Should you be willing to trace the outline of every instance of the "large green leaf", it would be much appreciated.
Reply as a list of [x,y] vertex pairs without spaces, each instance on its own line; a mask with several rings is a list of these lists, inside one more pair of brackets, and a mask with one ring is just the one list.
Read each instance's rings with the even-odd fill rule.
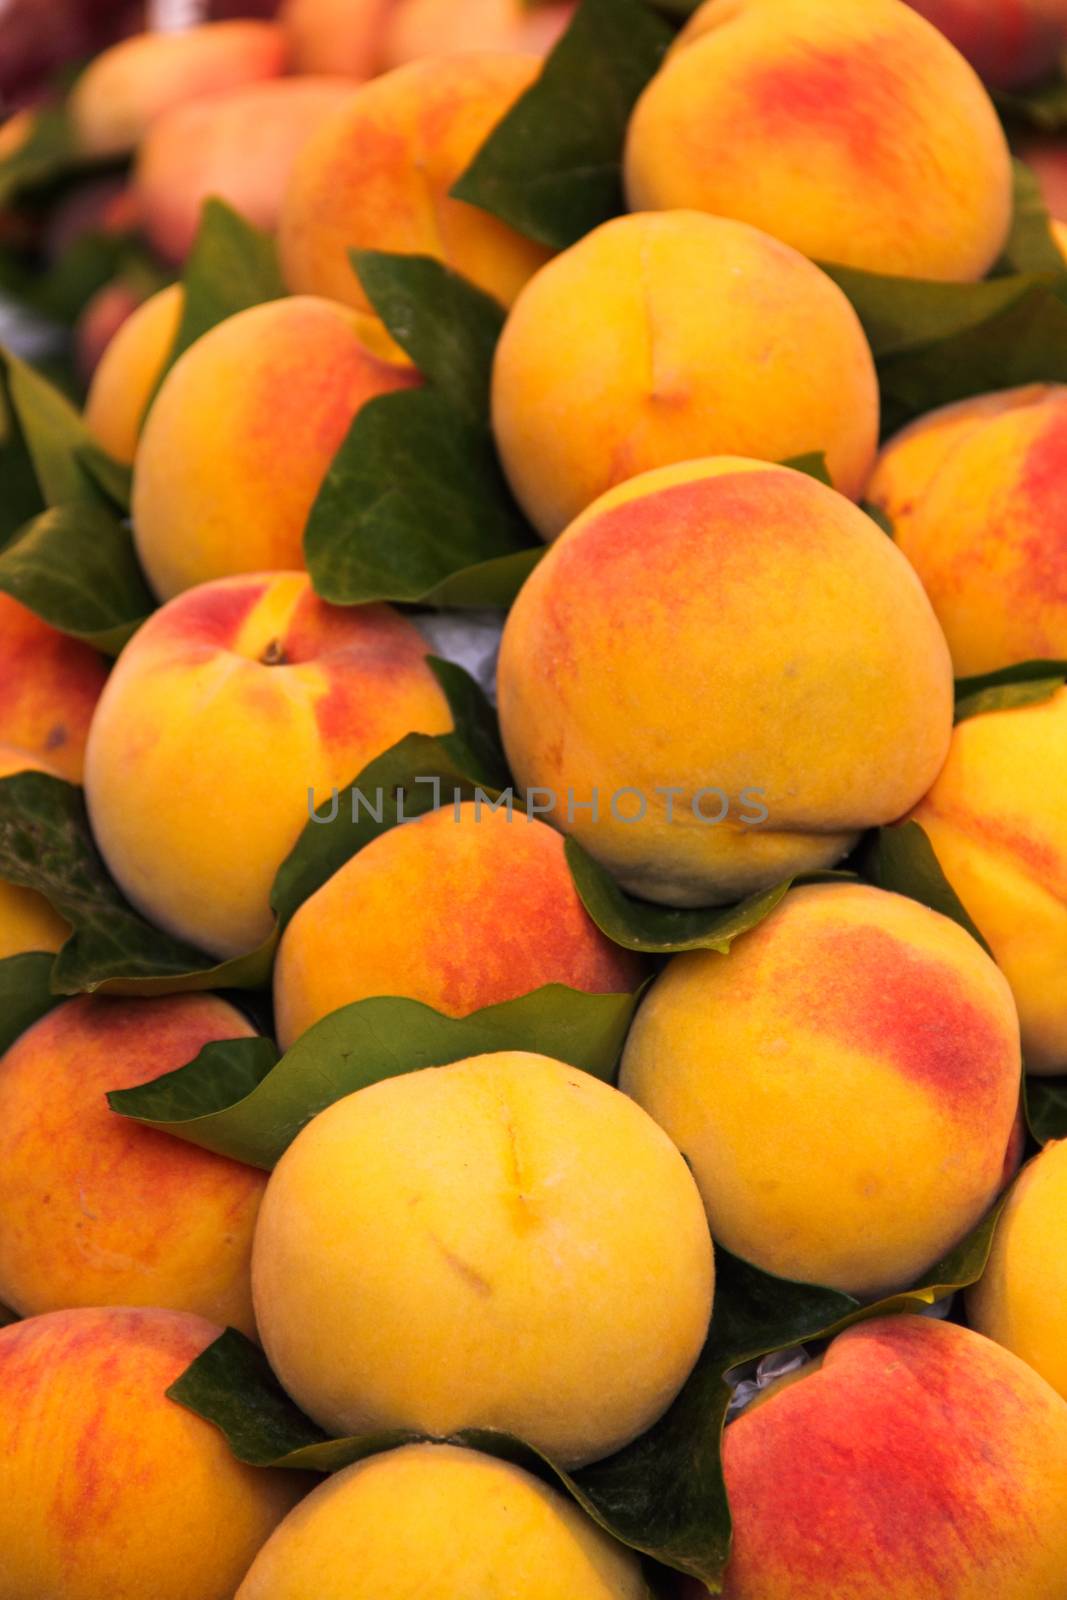
[[1053,1140],[1067,1139],[1067,1079],[1029,1075],[1024,1079],[1024,1092],[1027,1121],[1031,1134],[1041,1146]]
[[568,30],[548,58],[539,78],[503,119],[451,190],[453,195],[495,215],[529,237],[557,250],[566,248],[601,223],[623,211],[622,158],[626,128],[636,99],[658,68],[674,32],[640,0],[583,0]]
[[957,680],[955,718],[957,723],[990,712],[1014,709],[1048,700],[1067,682],[1067,662],[1051,660],[1038,660],[1023,663],[983,675]]
[[44,509],[44,502],[33,465],[18,421],[7,395],[5,382],[0,381],[0,550],[23,525]]
[[0,206],[6,206],[19,195],[47,183],[81,165],[83,160],[77,149],[73,129],[64,106],[57,105],[35,108],[30,114],[26,137],[0,161]]
[[112,1110],[218,1153],[270,1170],[311,1118],[336,1101],[383,1079],[496,1051],[522,1050],[551,1056],[611,1081],[637,1001],[636,994],[593,995],[552,984],[522,997],[456,1019],[418,1002],[398,997],[374,997],[344,1006],[310,1028],[278,1061],[268,1039],[239,1039],[206,1046],[192,1063],[145,1085],[108,1096]]
[[1003,273],[1025,273],[1048,274],[1056,278],[1067,273],[1067,264],[1061,254],[1052,232],[1050,215],[1037,177],[1025,163],[1017,159],[1013,162],[1014,180],[1014,204],[1012,228],[997,269]]
[[60,997],[52,992],[51,983],[54,955],[47,952],[32,952],[0,959],[0,1056],[29,1027],[57,1005]]
[[908,896],[957,922],[989,953],[989,947],[943,873],[930,840],[920,824],[912,820],[904,823],[881,828],[878,833],[873,865],[876,882],[885,889]]
[[114,514],[100,505],[78,502],[46,510],[29,523],[0,551],[0,589],[15,598],[53,627],[115,655],[156,604],[142,576],[129,531]]
[[204,202],[199,229],[182,274],[184,297],[182,319],[162,376],[189,346],[218,323],[255,305],[285,297],[287,292],[280,272],[274,240],[216,197]]
[[[125,482],[116,463],[106,490],[101,481],[101,458],[106,458],[74,406],[52,383],[10,351],[0,351],[0,364],[8,403],[14,413],[45,503],[51,507],[81,504],[110,509],[116,504],[111,493]],[[119,510],[128,507],[120,501]]]

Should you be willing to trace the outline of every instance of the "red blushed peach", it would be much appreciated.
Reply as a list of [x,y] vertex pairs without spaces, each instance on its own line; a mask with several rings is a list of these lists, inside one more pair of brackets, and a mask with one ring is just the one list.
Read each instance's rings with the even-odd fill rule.
[[322,74],[340,74],[364,79],[373,76],[381,66],[382,38],[387,19],[397,0],[284,0],[277,15],[288,37],[293,70],[299,73]]
[[99,357],[87,395],[84,421],[99,442],[115,459],[132,466],[145,416],[178,333],[184,307],[184,289],[177,283],[157,292],[139,305],[135,305],[117,328]]
[[543,56],[553,47],[567,27],[575,9],[575,2],[530,4],[528,0],[400,0],[388,15],[384,40],[384,62],[392,68],[420,58],[489,50],[527,51]]
[[274,876],[308,821],[310,795],[317,804],[354,779],[368,761],[410,732],[441,733],[452,725],[446,700],[425,660],[427,647],[414,626],[387,606],[335,608],[316,598],[304,573],[282,573],[224,580],[192,590],[155,613],[122,652],[94,720],[87,759],[86,796],[98,845],[119,885],[137,908],[159,926],[223,958],[251,950],[271,933],[269,895]]
[[[71,932],[69,925],[50,905],[44,897],[32,890],[0,880],[0,960],[32,952],[57,952]],[[54,776],[60,775],[44,761],[11,747],[0,745],[0,780],[27,770],[51,770]]]
[[725,1581],[724,1600],[964,1600],[1052,1600],[1062,1593],[1067,1554],[1062,1508],[1067,1498],[1067,1404],[1022,1362],[990,1341],[951,1323],[907,1316],[869,1322],[840,1335],[825,1355],[726,1428],[723,1460],[734,1525],[733,1550]]
[[274,23],[244,20],[203,25],[179,32],[153,32],[140,34],[116,44],[97,56],[79,78],[70,98],[70,112],[78,145],[85,154],[97,157],[119,155],[132,151],[158,116],[176,106],[205,95],[280,75],[285,70],[287,45],[283,31]]
[[910,5],[945,35],[959,50],[988,84],[1005,89],[1024,87],[1052,71],[1067,40],[1067,5],[1064,0],[907,0]]
[[330,301],[300,295],[256,306],[220,323],[192,345],[168,373],[146,420],[135,462],[132,509],[137,550],[151,586],[165,600],[199,583],[234,574],[302,567],[304,528],[321,483],[356,414],[369,399],[422,382],[414,368],[381,354],[367,340],[373,332],[369,318]]
[[236,1461],[220,1431],[166,1397],[166,1391],[221,1330],[200,1318],[160,1309],[65,1310],[0,1329],[0,1594],[10,1600],[230,1600],[258,1550],[308,1485],[299,1475],[254,1469]]
[[0,593],[0,743],[15,747],[71,782],[80,782],[90,720],[108,674],[103,659],[87,645],[58,632],[10,596]]
[[361,851],[300,908],[283,937],[275,970],[275,1000],[279,1039],[285,1047],[315,1022],[342,1005],[374,995],[404,995],[457,1017],[555,982],[594,993],[632,990],[641,976],[641,962],[602,935],[583,908],[565,859],[562,837],[547,825],[520,813],[491,812],[472,802],[444,808],[380,836]]
[[536,77],[541,64],[537,56],[499,53],[468,55],[413,62],[359,88],[346,106],[308,142],[296,163],[283,206],[279,240],[283,270],[293,292],[321,294],[365,310],[370,308],[349,260],[351,249],[422,254],[437,258],[507,305],[550,254],[483,210],[450,197],[451,188],[497,124]]
[[202,205],[210,196],[222,199],[258,228],[272,233],[277,227],[283,195],[296,155],[319,126],[347,100],[356,82],[333,77],[283,79],[245,86],[178,106],[159,118],[149,130],[137,156],[135,184],[147,239],[165,260],[180,263],[186,258],[198,230]]
[[251,1236],[267,1175],[116,1115],[107,1108],[107,1091],[132,1087],[187,1064],[211,1041],[251,1036],[254,1031],[234,1007],[211,995],[129,1000],[79,997],[62,1004],[24,1033],[0,1060],[0,1299],[24,1316],[77,1306],[146,1305],[192,1312],[254,1334],[250,1278]]

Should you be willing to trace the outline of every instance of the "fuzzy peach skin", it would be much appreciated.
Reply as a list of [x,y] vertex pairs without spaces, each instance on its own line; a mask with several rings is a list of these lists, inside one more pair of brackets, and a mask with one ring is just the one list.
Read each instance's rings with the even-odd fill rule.
[[367,340],[368,319],[341,304],[301,295],[253,307],[215,326],[180,357],[165,379],[147,418],[135,462],[132,508],[137,551],[152,588],[165,600],[199,583],[230,575],[303,566],[303,531],[321,483],[356,414],[369,399],[422,382],[414,368],[379,353]]
[[310,794],[318,805],[336,788],[350,784],[368,761],[410,732],[439,733],[452,726],[445,698],[425,660],[426,646],[415,627],[386,605],[339,609],[317,599],[305,574],[283,573],[224,580],[197,588],[154,613],[122,653],[94,720],[87,759],[86,795],[95,837],[114,877],[133,904],[158,926],[222,958],[257,947],[272,931],[269,894],[277,870],[308,822]]
[[474,51],[528,51],[544,56],[564,33],[576,8],[574,3],[532,3],[528,0],[399,0],[388,14],[384,35],[383,55],[386,66],[395,66],[428,56],[441,56]]
[[724,1600],[960,1600],[1054,1600],[1062,1593],[1067,1547],[1061,1511],[1067,1494],[1067,1404],[1024,1364],[983,1337],[954,1324],[908,1315],[867,1322],[840,1335],[823,1358],[726,1428],[724,1447],[725,1475],[734,1523],[733,1548],[723,1591]]
[[1024,1054],[1029,1072],[1053,1074],[1067,1070],[1067,999],[1062,978],[1067,966],[1067,689],[1039,704],[974,716],[956,726],[944,771],[912,814],[926,831],[944,873],[991,948],[1012,987],[1021,1020]]
[[391,1078],[334,1103],[300,1133],[270,1177],[254,1239],[253,1287],[258,1326],[271,1363],[288,1392],[333,1435],[401,1429],[444,1437],[470,1427],[511,1432],[569,1467],[606,1456],[649,1428],[673,1400],[703,1347],[715,1283],[712,1247],[694,1179],[668,1137],[631,1101],[596,1078],[543,1056],[506,1051]]
[[0,1547],[4,1551],[0,1596],[10,1600],[230,1600],[258,1550],[307,1486],[303,1476],[245,1467],[233,1457],[220,1431],[166,1397],[165,1391],[221,1330],[198,1317],[166,1310],[112,1308],[60,1311],[0,1328]]
[[871,520],[834,491],[796,471],[723,456],[647,473],[600,498],[555,544],[524,585],[505,626],[498,677],[502,729],[513,772],[522,790],[545,789],[530,802],[601,861],[631,892],[670,905],[726,903],[799,872],[833,866],[865,828],[900,817],[935,779],[947,751],[952,715],[951,669],[946,646],[915,573]]
[[885,447],[868,488],[868,498],[892,518],[896,543],[919,574],[948,640],[957,677],[976,675],[1028,660],[1067,657],[1067,385],[1034,385],[983,396],[938,410],[912,424]]
[[31,759],[25,765],[41,766],[72,782],[81,782],[85,746],[90,720],[108,675],[104,659],[91,647],[53,629],[22,604],[0,592],[0,745],[15,747]]
[[774,462],[824,451],[836,487],[857,498],[874,461],[879,427],[879,397],[873,357],[855,312],[836,284],[795,251],[741,223],[684,211],[619,218],[602,226],[543,268],[523,290],[506,323],[494,360],[491,416],[501,459],[515,494],[544,539],[552,539],[606,490],[653,468],[715,454],[748,456]]
[[99,442],[117,460],[132,466],[146,413],[178,333],[184,307],[184,290],[178,283],[158,291],[129,314],[106,345],[94,372],[85,405],[85,422]]
[[562,836],[541,821],[471,803],[443,808],[379,836],[356,855],[299,909],[284,933],[273,975],[278,1038],[284,1049],[315,1022],[341,1006],[374,995],[403,995],[457,1017],[522,995],[553,982],[594,993],[633,990],[642,977],[642,962],[601,935],[582,905],[565,858]]
[[287,45],[283,30],[275,24],[253,19],[206,24],[183,31],[141,33],[115,44],[96,57],[79,77],[70,97],[69,107],[76,140],[84,153],[96,157],[122,155],[133,150],[157,117],[179,104],[244,84],[278,76],[285,70]]
[[236,1008],[212,995],[186,995],[152,999],[76,998],[63,1003],[24,1033],[0,1060],[0,1299],[24,1316],[74,1306],[147,1305],[192,1312],[254,1336],[250,1278],[251,1241],[266,1174],[118,1116],[107,1106],[107,1092],[135,1086],[186,1065],[211,1041],[252,1036],[254,1031]]
[[1008,983],[977,942],[954,922],[907,898],[857,883],[795,888],[766,920],[739,941],[728,957],[701,950],[674,958],[639,1009],[625,1049],[619,1083],[666,1131],[686,1156],[700,1189],[714,1237],[736,1255],[782,1277],[826,1285],[867,1299],[909,1286],[977,1224],[1000,1191],[1018,1110],[1021,1066],[1018,1021]]
[[485,53],[413,62],[365,85],[308,141],[296,162],[282,208],[279,243],[283,273],[292,292],[324,295],[364,310],[371,309],[349,259],[353,248],[429,255],[443,262],[507,305],[550,253],[482,210],[449,197],[449,191],[494,128],[539,73],[540,59],[528,54]]
[[1055,70],[1061,52],[1067,44],[1067,3],[1063,0],[907,0],[910,5],[938,29],[955,45],[987,83],[1002,89],[1023,88]]
[[376,1455],[332,1476],[289,1515],[257,1557],[235,1600],[409,1600],[449,1600],[474,1595],[485,1600],[652,1600],[637,1557],[600,1530],[574,1502],[517,1466],[474,1451],[445,1444],[420,1443]]
[[707,0],[691,20],[636,105],[627,136],[624,176],[631,210],[697,208],[755,224],[813,258],[885,274],[940,280],[977,280],[994,264],[1008,235],[1012,208],[1012,176],[1007,142],[992,103],[972,69],[946,39],[899,0]]
[[278,20],[286,31],[293,70],[301,74],[339,74],[363,79],[371,77],[380,69],[383,36],[386,20],[397,0],[284,0],[278,11]]
[[1025,1167],[1017,1181],[999,1221],[985,1274],[967,1294],[968,1321],[976,1330],[999,1343],[1029,1365],[1067,1400],[1067,1251],[1062,1220],[1067,1212],[1067,1141],[1053,1141]]
[[154,122],[139,150],[134,176],[147,238],[164,260],[180,264],[190,251],[198,229],[203,202],[211,196],[222,199],[260,229],[273,233],[277,228],[283,195],[295,160],[302,147],[327,118],[346,103],[357,81],[336,77],[302,77],[248,85],[174,108]]
[[[0,880],[0,961],[27,952],[57,952],[70,933],[70,926],[50,905],[46,899],[35,891]],[[12,747],[0,745],[0,780],[27,770],[50,770],[53,776],[61,776],[48,763]]]

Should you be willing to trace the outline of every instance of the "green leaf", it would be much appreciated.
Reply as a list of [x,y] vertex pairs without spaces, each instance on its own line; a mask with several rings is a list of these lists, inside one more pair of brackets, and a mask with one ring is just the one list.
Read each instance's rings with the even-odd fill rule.
[[761,922],[781,901],[791,884],[787,880],[732,907],[678,908],[652,904],[627,895],[607,872],[571,837],[565,843],[566,856],[583,905],[600,930],[621,947],[640,952],[670,953],[707,948],[727,955],[734,940]]
[[116,460],[93,438],[78,446],[76,452],[80,464],[112,503],[123,512],[129,512],[132,487],[132,468]]
[[83,164],[83,159],[78,152],[71,123],[63,106],[43,106],[32,110],[27,136],[19,146],[0,160],[0,206],[8,206],[14,198],[51,181]]
[[955,719],[957,724],[972,717],[990,712],[1014,709],[1048,700],[1067,682],[1067,661],[1039,660],[1019,664],[990,673],[957,681]]
[[525,235],[556,250],[566,248],[601,223],[623,211],[622,158],[626,129],[636,99],[659,67],[674,31],[639,0],[583,0],[568,30],[548,58],[539,78],[501,121],[450,193],[499,217]]
[[21,436],[24,441],[43,497],[49,507],[72,505],[108,506],[111,502],[80,455],[100,450],[73,404],[43,376],[11,352],[0,350],[0,366],[6,386],[7,399],[18,421]]
[[1038,179],[1031,169],[1016,158],[1013,162],[1014,184],[1014,206],[1011,232],[996,270],[1004,274],[1017,273],[1048,274],[1056,278],[1067,273],[1067,266],[1053,236],[1050,217]]
[[156,604],[144,581],[129,531],[108,511],[97,505],[76,503],[44,511],[19,532],[0,553],[0,589],[22,603],[49,624],[110,654],[116,654]]
[[184,292],[183,312],[176,338],[160,380],[185,350],[213,326],[250,307],[285,297],[287,292],[279,269],[274,241],[218,198],[209,198],[204,204],[199,228],[182,276]]
[[1052,78],[1028,89],[1013,92],[995,91],[993,98],[1002,114],[1046,133],[1055,133],[1067,129],[1067,81],[1061,71]]
[[828,486],[833,486],[825,452],[810,452],[803,455],[791,458],[782,462],[781,465],[803,473]]
[[822,269],[836,282],[854,306],[878,362],[943,345],[987,326],[991,320],[1017,307],[1032,292],[1043,287],[1040,277],[1014,276],[973,283],[953,283],[886,276],[830,263],[820,263]]
[[0,1056],[4,1053],[25,1030],[60,1003],[60,997],[52,992],[51,979],[55,956],[47,952],[32,952],[13,956],[0,961]]
[[990,954],[989,947],[945,876],[928,837],[919,823],[908,821],[902,824],[883,827],[878,831],[874,865],[875,880],[882,888],[908,896],[957,922]]
[[439,583],[426,597],[426,603],[440,608],[493,609],[509,609],[529,575],[547,554],[548,546],[542,544],[505,555],[489,558],[461,569]]
[[553,984],[516,999],[455,1019],[419,1002],[399,997],[373,997],[344,1006],[310,1028],[278,1061],[269,1039],[240,1039],[207,1045],[191,1063],[148,1084],[108,1095],[111,1110],[220,1154],[270,1170],[303,1127],[330,1104],[381,1080],[491,1052],[517,1049],[552,1056],[610,1082],[639,996],[627,994],[589,994]]
[[45,507],[31,458],[17,419],[8,399],[5,382],[0,381],[0,492],[0,550],[22,526]]
[[1029,1075],[1024,1078],[1024,1092],[1027,1123],[1033,1138],[1043,1146],[1050,1141],[1067,1138],[1067,1079]]

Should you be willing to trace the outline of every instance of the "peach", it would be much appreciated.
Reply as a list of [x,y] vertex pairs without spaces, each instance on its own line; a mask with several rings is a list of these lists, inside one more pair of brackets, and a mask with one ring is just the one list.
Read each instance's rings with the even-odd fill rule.
[[148,132],[137,157],[135,180],[146,236],[164,260],[181,263],[190,251],[198,229],[203,202],[210,197],[221,198],[263,231],[276,231],[284,192],[296,155],[319,126],[349,99],[354,80],[304,77],[251,84],[176,107],[157,119]]
[[666,1131],[686,1156],[700,1189],[714,1237],[732,1252],[770,1273],[870,1298],[910,1286],[976,1225],[1000,1192],[1019,1105],[1021,1064],[1018,1020],[1008,984],[991,959],[961,926],[910,899],[857,883],[794,888],[764,922],[738,942],[728,957],[702,950],[674,957],[638,1011],[624,1053],[619,1083]]
[[712,1246],[696,1186],[677,1149],[640,1108],[600,1080],[544,1056],[508,1051],[392,1077],[336,1102],[303,1129],[269,1178],[254,1242],[253,1287],[258,1326],[272,1366],[291,1396],[332,1434],[406,1430],[443,1437],[471,1427],[511,1432],[569,1467],[606,1456],[646,1430],[668,1408],[698,1357],[708,1330],[714,1279]]
[[797,471],[724,456],[646,473],[602,497],[552,547],[520,591],[504,630],[498,677],[502,730],[513,773],[539,812],[574,837],[634,894],[675,906],[727,903],[795,874],[829,867],[847,853],[863,829],[899,818],[934,781],[947,751],[952,719],[952,673],[944,639],[913,570],[871,519],[830,488]]
[[105,1098],[109,1091],[132,1087],[186,1065],[211,1041],[252,1036],[253,1030],[237,1009],[215,996],[192,994],[153,999],[78,998],[64,1002],[24,1033],[0,1060],[0,1299],[24,1316],[76,1306],[147,1305],[191,1312],[254,1335],[250,1278],[252,1232],[266,1178],[262,1172],[112,1114]]
[[1062,0],[908,0],[909,4],[951,41],[987,83],[1005,89],[1025,87],[1055,69],[1061,51],[1067,43],[1067,4]]
[[381,354],[368,341],[368,320],[344,306],[302,295],[255,306],[220,323],[194,343],[169,371],[147,418],[135,463],[132,509],[137,550],[151,586],[165,600],[199,583],[235,574],[302,567],[304,527],[324,477],[356,414],[368,399],[422,382],[414,368]]
[[104,285],[93,294],[80,311],[74,329],[74,353],[77,372],[83,382],[90,383],[105,352],[120,330],[143,303],[143,298],[133,286],[120,278],[115,278]]
[[628,201],[634,210],[690,207],[750,222],[816,259],[885,274],[940,280],[978,280],[994,264],[1006,240],[1012,213],[1012,174],[1007,142],[993,106],[973,70],[943,36],[899,0],[705,0],[636,104],[627,139],[625,166]]
[[866,493],[892,519],[896,543],[918,572],[948,640],[957,676],[977,675],[1033,659],[1067,657],[1067,513],[1063,505],[1067,481],[1067,385],[1032,385],[963,401],[920,418],[889,442],[882,453]]
[[841,1334],[823,1358],[725,1429],[724,1465],[734,1524],[733,1551],[725,1579],[723,1600],[916,1600],[1051,1600],[1061,1591],[1067,1548],[1060,1509],[1067,1494],[1067,1405],[1025,1365],[981,1336],[953,1324],[908,1315],[868,1322]]
[[[55,911],[44,897],[35,891],[0,880],[0,960],[24,953],[58,951],[71,931],[68,923]],[[45,762],[8,746],[0,745],[0,780],[27,770],[51,771],[53,776],[61,776]]]
[[404,1600],[415,1593],[423,1600],[454,1600],[458,1594],[491,1600],[652,1600],[636,1556],[611,1540],[572,1501],[516,1465],[452,1445],[421,1443],[378,1454],[342,1471],[324,1483],[287,1517],[255,1560],[236,1600]]
[[529,52],[546,55],[567,28],[575,9],[574,0],[531,4],[529,0],[398,0],[386,17],[383,57],[387,66],[397,66],[423,57],[492,50]]
[[221,1330],[198,1317],[165,1310],[124,1308],[63,1310],[0,1329],[0,1547],[4,1552],[0,1592],[8,1600],[50,1596],[81,1600],[229,1600],[262,1544],[304,1491],[305,1479],[292,1473],[260,1471],[237,1462],[217,1429],[166,1397],[165,1391]]
[[367,311],[370,307],[349,259],[353,249],[430,255],[468,278],[507,305],[550,253],[484,211],[449,197],[449,191],[493,129],[538,74],[537,56],[499,53],[460,56],[414,62],[358,88],[345,108],[333,116],[306,144],[296,162],[282,208],[279,243],[284,276],[294,293],[320,294]]
[[281,27],[265,21],[245,20],[204,24],[184,31],[143,33],[124,40],[99,54],[79,77],[68,103],[76,140],[84,154],[95,157],[123,155],[134,149],[157,117],[172,108],[196,98],[280,75],[286,67],[286,41]]
[[104,347],[96,367],[85,405],[85,423],[100,443],[117,461],[133,465],[144,418],[176,339],[184,308],[184,289],[177,283],[157,292],[131,311]]
[[746,225],[693,212],[625,217],[605,224],[542,269],[523,290],[506,323],[495,357],[492,393],[493,426],[502,460],[516,496],[544,538],[552,538],[603,492],[647,470],[712,454],[749,456],[773,462],[824,451],[836,487],[858,498],[877,448],[879,403],[873,357],[856,315],[837,285],[796,252]]
[[302,74],[338,74],[364,79],[373,76],[381,64],[382,39],[387,17],[396,0],[283,0],[277,17],[287,33],[293,70]]
[[425,660],[427,646],[413,625],[387,606],[334,608],[315,597],[304,573],[278,573],[223,580],[192,590],[156,612],[123,650],[92,725],[85,787],[96,842],[125,895],[151,922],[219,957],[235,956],[258,946],[272,931],[269,895],[275,874],[308,821],[309,807],[328,798],[331,788],[349,784],[372,758],[412,731],[442,733],[452,725],[446,700]]
[[53,629],[22,604],[0,592],[0,744],[15,747],[30,758],[26,765],[43,766],[69,781],[80,782],[89,723],[108,674],[104,661],[92,648]]
[[943,872],[981,932],[1012,987],[1021,1020],[1023,1051],[1029,1071],[1047,1075],[1067,1070],[1067,998],[1061,976],[1067,965],[1067,690],[1061,690],[1045,702],[975,716],[957,725],[943,771],[912,814],[927,833]]
[[1064,1246],[1063,1219],[1067,1202],[1067,1141],[1050,1142],[1023,1170],[1000,1217],[986,1271],[967,1296],[968,1319],[975,1329],[1005,1347],[1037,1372],[1067,1400],[1067,1251]]
[[594,993],[632,990],[640,980],[641,962],[602,935],[583,908],[566,862],[561,835],[534,818],[483,809],[480,801],[445,807],[377,837],[302,905],[283,935],[273,978],[279,1041],[285,1048],[314,1023],[343,1005],[374,995],[403,995],[458,1017],[556,982]]

